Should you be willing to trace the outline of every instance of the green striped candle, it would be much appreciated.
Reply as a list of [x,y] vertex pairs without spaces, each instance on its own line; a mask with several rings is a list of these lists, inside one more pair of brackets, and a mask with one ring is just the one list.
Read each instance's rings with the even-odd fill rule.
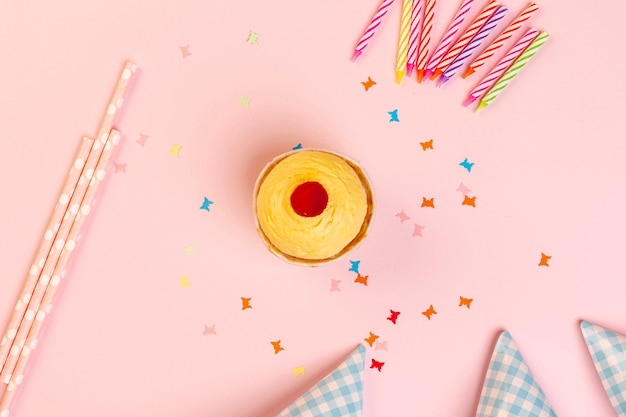
[[477,111],[478,111],[487,106],[508,86],[513,79],[545,43],[549,37],[549,34],[544,31],[542,31],[513,63],[511,66],[485,95],[480,102]]

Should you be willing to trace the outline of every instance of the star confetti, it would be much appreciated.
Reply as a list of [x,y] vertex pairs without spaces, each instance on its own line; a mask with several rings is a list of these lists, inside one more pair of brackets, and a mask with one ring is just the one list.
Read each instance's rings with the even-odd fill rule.
[[476,164],[468,161],[468,158],[465,158],[459,165],[466,169],[469,172],[471,172],[472,167]]
[[259,34],[258,34],[250,29],[249,35],[247,41],[248,44],[253,45],[258,45],[258,42]]
[[349,261],[351,265],[349,269],[349,271],[354,272],[358,274],[359,272],[359,270],[360,260],[354,261],[351,260]]
[[364,86],[365,91],[368,91],[372,86],[376,85],[376,82],[371,79],[372,78],[368,76],[368,80],[360,83]]
[[181,46],[180,49],[182,54],[182,58],[184,59],[192,54],[191,53],[189,50],[189,45],[184,45],[186,46]]
[[394,215],[400,219],[400,223],[404,223],[406,221],[410,219],[410,217],[406,214],[404,210],[402,210],[398,213]]
[[238,104],[239,104],[247,108],[249,108],[249,106],[251,99],[243,96],[241,96],[238,100]]
[[435,208],[434,202],[434,198],[426,199],[424,196],[422,202],[421,207],[426,207]]
[[390,316],[386,319],[390,321],[395,325],[398,317],[400,314],[400,312],[397,312],[393,310],[390,310]]
[[424,142],[420,142],[420,144],[423,150],[425,151],[428,149],[434,150],[433,149],[433,139],[429,139],[431,140]]
[[136,144],[137,143],[143,147],[144,147],[146,142],[149,137],[150,136],[146,135],[140,133],[140,135],[139,139],[136,140]]
[[460,302],[459,307],[464,306],[466,306],[469,310],[470,308],[470,304],[472,303],[473,299],[471,298],[465,298],[462,296],[460,296]]
[[416,237],[417,236],[423,237],[423,235],[422,233],[425,227],[417,224],[415,224],[414,231],[412,236]]
[[465,195],[472,191],[462,183],[460,183],[459,187],[455,190],[460,192],[464,195]]
[[428,309],[425,311],[421,313],[429,319],[427,320],[430,320],[432,315],[437,313],[434,309],[432,305],[430,305]]
[[399,122],[398,113],[398,109],[394,109],[394,110],[387,112],[390,116],[390,118],[389,122]]
[[115,171],[113,172],[117,173],[119,172],[126,173],[126,169],[127,163],[115,163],[114,161],[114,167]]
[[277,354],[281,351],[285,350],[284,349],[281,345],[281,340],[276,340],[278,341],[274,341],[270,342],[272,345],[274,349],[274,353]]
[[303,366],[298,366],[300,367],[296,367],[292,368],[292,370],[295,378],[296,377],[301,376],[305,376],[305,367]]
[[216,335],[215,324],[214,324],[211,326],[204,325],[204,328],[203,335]]
[[183,249],[187,255],[191,256],[195,254],[194,248],[190,246],[184,248]]
[[472,197],[465,195],[463,200],[462,205],[473,206],[471,207],[476,207],[475,204],[476,196]]
[[341,281],[342,280],[339,280],[331,279],[331,286],[330,290],[331,292],[336,291],[340,291],[339,285]]
[[368,337],[364,339],[369,345],[371,347],[372,347],[374,342],[379,338],[379,336],[370,331]]
[[241,297],[242,303],[242,310],[249,309],[253,308],[252,307],[251,303],[250,305],[251,298]]
[[374,349],[377,350],[383,350],[388,351],[387,345],[387,341],[381,342],[383,341],[377,341]]
[[202,204],[200,207],[201,210],[211,211],[210,210],[209,206],[214,203],[211,201],[206,197],[205,196]]
[[180,276],[179,279],[180,279],[182,288],[185,288],[191,285],[189,282],[189,277],[187,276]]
[[539,261],[538,266],[544,266],[549,267],[548,261],[551,259],[551,256],[547,255],[542,252],[540,262]]
[[377,369],[380,373],[382,368],[382,367],[385,363],[384,362],[380,362],[372,358],[371,361],[372,361],[371,364],[370,369]]
[[182,147],[182,145],[178,144],[172,144],[170,149],[169,154],[177,158],[179,157],[179,153]]
[[359,283],[364,285],[365,286],[369,285],[368,284],[368,276],[363,276],[359,274],[357,274],[357,278],[353,281],[356,283]]
[[299,143],[297,145],[292,148],[292,150],[297,150],[302,149],[302,145],[303,144]]

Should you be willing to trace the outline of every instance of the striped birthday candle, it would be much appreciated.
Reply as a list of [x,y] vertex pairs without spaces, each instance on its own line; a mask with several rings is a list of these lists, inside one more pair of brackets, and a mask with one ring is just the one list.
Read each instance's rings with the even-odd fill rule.
[[496,83],[485,95],[481,100],[477,109],[477,111],[491,104],[495,99],[510,83],[519,73],[526,64],[535,56],[538,51],[545,43],[549,37],[549,34],[544,31],[542,31],[513,63]]
[[456,37],[456,35],[459,31],[463,22],[466,18],[469,11],[474,0],[463,0],[452,21],[435,51],[433,55],[426,66],[424,73],[424,77],[429,78],[435,71],[445,54],[447,53]]
[[463,76],[465,78],[474,73],[479,67],[483,66],[488,59],[492,57],[497,50],[521,28],[522,24],[526,21],[538,10],[538,6],[534,2],[530,2],[527,6],[520,14],[513,19],[513,20],[479,56],[471,62]]
[[434,11],[436,0],[425,0],[424,17],[422,32],[420,37],[419,50],[417,64],[417,78],[419,83],[421,83],[430,53],[430,42],[433,23]]
[[400,32],[397,56],[396,71],[397,83],[400,84],[406,71],[408,56],[409,36],[410,32],[411,18],[413,0],[404,0],[403,3]]
[[470,24],[459,38],[455,44],[451,46],[438,65],[431,77],[431,81],[435,79],[445,71],[445,70],[463,50],[470,42],[487,21],[496,11],[500,4],[495,0],[491,0]]
[[446,69],[439,80],[439,87],[445,83],[456,74],[456,72],[475,51],[483,41],[504,17],[507,14],[508,10],[505,6],[499,6],[497,10],[484,25],[472,40]]
[[407,67],[407,75],[410,77],[417,63],[417,58],[423,23],[423,6],[424,0],[413,0],[413,5],[411,17],[411,27],[409,39],[409,47]]
[[376,29],[381,25],[383,18],[387,13],[394,0],[383,0],[365,31],[359,41],[358,41],[353,54],[352,61],[355,61],[363,52],[368,46],[370,41],[376,33]]
[[500,77],[511,65],[514,60],[521,55],[521,54],[538,35],[538,30],[530,27],[527,31],[495,66],[478,84],[470,93],[464,104],[466,107],[478,100]]

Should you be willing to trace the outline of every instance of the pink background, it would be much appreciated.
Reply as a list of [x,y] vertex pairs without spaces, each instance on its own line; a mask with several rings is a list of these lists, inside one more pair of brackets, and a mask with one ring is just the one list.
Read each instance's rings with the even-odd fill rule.
[[[0,82],[0,190],[3,204],[0,219],[0,322],[7,321],[82,135],[94,135],[124,60],[134,60],[141,69],[117,127],[126,135],[114,162],[127,164],[125,173],[112,170],[23,385],[13,416],[54,417],[129,415],[170,416],[273,416],[329,370],[372,331],[387,343],[387,351],[368,347],[367,358],[385,362],[381,372],[366,368],[363,417],[406,416],[474,416],[488,360],[499,330],[508,329],[559,416],[614,416],[577,327],[582,318],[626,334],[624,219],[626,61],[623,56],[625,2],[613,0],[594,5],[561,0],[541,0],[531,24],[553,36],[495,103],[478,115],[460,105],[480,77],[454,79],[441,89],[409,79],[397,86],[394,72],[401,3],[397,0],[371,46],[356,63],[349,62],[355,43],[379,3],[374,0],[308,1],[52,1],[4,2],[0,7],[1,73]],[[250,198],[255,177],[268,160],[298,144],[340,151],[361,162],[371,178],[378,204],[368,239],[346,258],[316,269],[291,266],[268,253],[255,232]],[[433,37],[438,41],[457,7],[458,1],[438,0]],[[360,273],[369,276],[368,287],[354,283],[349,260],[361,260]],[[475,208],[461,205],[461,181],[477,196]],[[527,2],[506,0],[511,19]],[[538,267],[541,251],[552,256],[549,267]],[[390,308],[402,312],[395,326],[387,319]],[[432,304],[438,312],[429,322],[421,313]],[[458,306],[460,296],[474,299],[470,310]],[[258,46],[246,43],[250,29],[259,34]],[[470,173],[458,165],[466,157],[476,164]],[[214,203],[208,212],[198,209],[206,195]],[[421,208],[422,197],[435,198],[435,208]],[[387,112],[398,108],[400,123],[390,123]],[[251,297],[253,308],[242,311],[240,297]],[[285,350],[275,355],[270,342],[280,339]],[[378,83],[368,91],[360,84],[370,76]],[[182,144],[178,159],[169,154],[171,144]],[[423,151],[419,143],[433,138],[433,150]],[[412,236],[415,223],[425,226],[422,237]],[[304,365],[305,376],[295,378],[292,369]],[[403,223],[394,215],[402,210],[412,219]],[[203,335],[204,326],[215,325],[216,335]],[[332,279],[341,280],[340,291],[330,291]],[[179,276],[188,276],[191,286],[183,289]],[[252,99],[247,108],[237,102],[241,96]],[[183,59],[180,47],[187,45],[191,55]],[[149,136],[143,147],[137,142],[141,134]]]

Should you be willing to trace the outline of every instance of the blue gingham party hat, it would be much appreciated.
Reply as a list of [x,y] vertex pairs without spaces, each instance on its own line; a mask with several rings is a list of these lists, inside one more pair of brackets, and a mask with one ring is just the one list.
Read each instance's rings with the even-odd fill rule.
[[617,415],[621,417],[626,417],[626,336],[621,335],[586,321],[581,321],[581,328],[584,338],[598,374],[611,403],[614,408]]
[[535,380],[530,370],[516,346],[509,333],[505,331],[500,334],[491,358],[482,389],[476,416],[483,417],[556,417],[542,390]]
[[336,368],[281,412],[276,417],[360,417],[362,413],[362,402],[363,374],[365,359],[365,347],[361,344]]

